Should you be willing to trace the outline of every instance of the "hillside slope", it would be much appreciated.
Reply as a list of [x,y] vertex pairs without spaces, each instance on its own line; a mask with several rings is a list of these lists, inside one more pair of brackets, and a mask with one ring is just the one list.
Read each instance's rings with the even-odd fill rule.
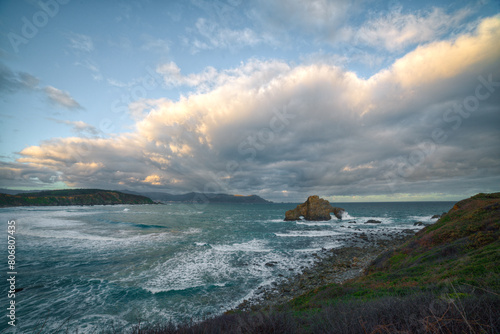
[[155,204],[150,198],[143,196],[121,193],[121,192],[96,189],[69,189],[67,190],[61,190],[45,191],[33,193],[24,193],[16,195],[0,194],[0,207],[29,206],[58,206],[81,205],[105,205],[128,204]]

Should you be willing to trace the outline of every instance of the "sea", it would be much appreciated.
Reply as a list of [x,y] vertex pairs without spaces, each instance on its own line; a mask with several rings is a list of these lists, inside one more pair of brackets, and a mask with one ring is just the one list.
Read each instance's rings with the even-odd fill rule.
[[[342,220],[284,222],[284,212],[298,205],[289,203],[249,204],[185,204],[1,208],[0,212],[1,230],[0,247],[3,258],[0,262],[1,284],[0,333],[51,333],[60,332],[99,333],[108,330],[125,331],[138,324],[165,322],[194,322],[218,315],[237,306],[244,300],[254,296],[258,288],[299,273],[312,265],[317,257],[311,256],[321,250],[345,246],[354,232],[386,233],[419,228],[414,222],[433,223],[432,216],[446,212],[453,206],[454,202],[398,202],[394,203],[334,203],[346,210]],[[15,248],[15,263],[13,268],[8,267],[8,246],[13,244]],[[6,309],[15,301],[15,327],[9,324],[11,311]],[[9,299],[10,276],[14,276],[16,292]],[[15,221],[15,232],[8,234],[8,222]],[[382,224],[363,224],[369,219],[380,220]],[[8,235],[15,236],[15,241],[8,242]]]

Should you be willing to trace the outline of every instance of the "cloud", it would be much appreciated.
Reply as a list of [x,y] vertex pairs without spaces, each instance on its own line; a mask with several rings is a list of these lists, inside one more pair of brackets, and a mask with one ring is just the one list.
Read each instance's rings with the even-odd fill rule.
[[207,67],[202,73],[190,74],[186,76],[181,74],[181,69],[173,62],[168,62],[157,67],[156,71],[160,74],[163,75],[164,81],[167,86],[189,86],[194,87],[201,86],[206,87],[207,85],[210,86],[219,75],[216,69],[212,67]]
[[104,78],[98,66],[93,62],[89,60],[86,60],[82,61],[76,61],[75,65],[84,67],[85,68],[91,71],[92,75],[92,78],[96,81],[102,81]]
[[50,103],[67,109],[75,110],[83,108],[69,93],[51,86],[40,87],[40,81],[37,77],[25,72],[15,72],[4,65],[0,63],[0,94],[11,94],[19,91],[36,92],[36,93],[41,92],[45,95]]
[[292,42],[297,43],[297,36],[305,44],[312,42],[321,45],[326,44],[343,53],[347,53],[348,57],[369,51],[373,57],[373,50],[386,51],[393,53],[400,53],[410,47],[434,41],[450,34],[464,33],[463,22],[478,9],[472,5],[455,11],[434,7],[424,10],[409,12],[405,11],[403,6],[389,4],[387,10],[382,9],[365,13],[368,18],[360,23],[358,15],[367,6],[361,1],[332,1],[322,0],[312,1],[298,0],[286,1],[282,0],[268,1],[260,1],[250,10],[248,15],[254,23],[258,32],[267,31],[268,39],[282,46],[289,47]]
[[4,92],[13,93],[22,90],[36,90],[39,84],[39,79],[28,73],[24,72],[15,72],[8,68],[4,64],[0,63],[0,93]]
[[72,127],[73,132],[77,133],[78,135],[83,136],[89,135],[94,137],[98,136],[103,133],[102,132],[93,126],[82,121],[76,121],[62,120],[51,118],[47,118],[50,120],[60,124],[64,124]]
[[298,30],[309,34],[316,33],[323,35],[327,35],[331,33],[345,22],[349,17],[349,13],[356,10],[357,2],[343,0],[337,1],[318,0],[314,1],[300,0],[285,0],[269,1],[259,0],[258,4],[251,14],[254,18],[259,20],[268,27],[273,27],[278,30],[286,30],[293,26]]
[[69,44],[70,48],[76,51],[82,51],[88,53],[93,51],[94,50],[94,46],[93,41],[91,37],[87,35],[74,33],[70,33],[67,37],[68,41],[69,39]]
[[45,86],[44,90],[50,102],[55,105],[66,109],[73,110],[84,109],[69,93],[56,88],[51,86]]
[[317,194],[326,196],[385,195],[404,193],[449,193],[462,195],[480,191],[499,191],[494,185],[500,183],[499,124],[500,95],[495,93],[500,87],[500,50],[493,42],[500,39],[500,16],[482,20],[476,30],[453,39],[428,43],[399,58],[388,68],[367,79],[331,64],[317,63],[294,65],[278,60],[250,60],[233,69],[217,71],[204,78],[203,72],[184,76],[176,63],[166,63],[158,69],[172,85],[198,85],[209,82],[208,88],[173,101],[165,98],[138,101],[129,107],[136,116],[135,131],[110,138],[68,138],[54,139],[24,149],[12,169],[26,167],[28,175],[50,170],[70,186],[83,187],[129,188],[138,190],[195,191],[254,193],[273,199],[303,200],[304,194]]
[[187,39],[186,42],[191,48],[192,53],[196,53],[203,50],[218,49],[225,49],[236,50],[244,47],[255,46],[259,44],[266,43],[270,44],[272,41],[264,35],[260,35],[250,28],[239,29],[233,29],[222,27],[218,22],[199,17],[195,25],[197,37],[193,39]]
[[408,46],[433,41],[459,26],[471,13],[471,9],[462,9],[451,14],[445,12],[439,8],[434,8],[430,11],[413,14],[405,14],[401,12],[401,7],[397,7],[385,15],[372,19],[359,28],[354,28],[350,27],[343,30],[344,39],[357,43],[367,45],[378,48],[382,47],[391,52],[400,51]]
[[337,43],[337,37],[342,27],[346,26],[355,14],[360,12],[360,1],[353,1],[341,0],[337,1],[319,0],[312,1],[302,0],[279,0],[273,1],[257,0],[257,5],[247,12],[248,17],[254,22],[255,26],[259,28],[259,32],[264,31],[268,35],[267,39],[275,45],[280,45],[280,47],[290,47],[291,43],[296,44],[298,35],[302,37],[302,43],[317,42]]

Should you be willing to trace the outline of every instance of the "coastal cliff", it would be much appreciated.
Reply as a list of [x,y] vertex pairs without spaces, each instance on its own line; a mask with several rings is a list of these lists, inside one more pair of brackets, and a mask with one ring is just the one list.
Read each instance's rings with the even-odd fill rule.
[[61,206],[84,205],[106,205],[129,204],[155,204],[150,198],[143,196],[121,193],[123,192],[94,189],[69,189],[67,190],[61,190],[45,191],[30,193],[24,193],[16,195],[0,194],[0,207],[33,206]]

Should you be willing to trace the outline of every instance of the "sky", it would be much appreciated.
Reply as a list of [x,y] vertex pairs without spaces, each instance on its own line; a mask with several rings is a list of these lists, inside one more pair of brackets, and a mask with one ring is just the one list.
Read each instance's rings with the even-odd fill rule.
[[0,188],[20,190],[82,188],[185,193],[190,191],[249,195],[255,194],[277,202],[301,202],[314,193],[335,202],[376,201],[459,200],[480,192],[499,192],[500,184],[500,0],[459,1],[225,0],[142,1],[0,0]]

